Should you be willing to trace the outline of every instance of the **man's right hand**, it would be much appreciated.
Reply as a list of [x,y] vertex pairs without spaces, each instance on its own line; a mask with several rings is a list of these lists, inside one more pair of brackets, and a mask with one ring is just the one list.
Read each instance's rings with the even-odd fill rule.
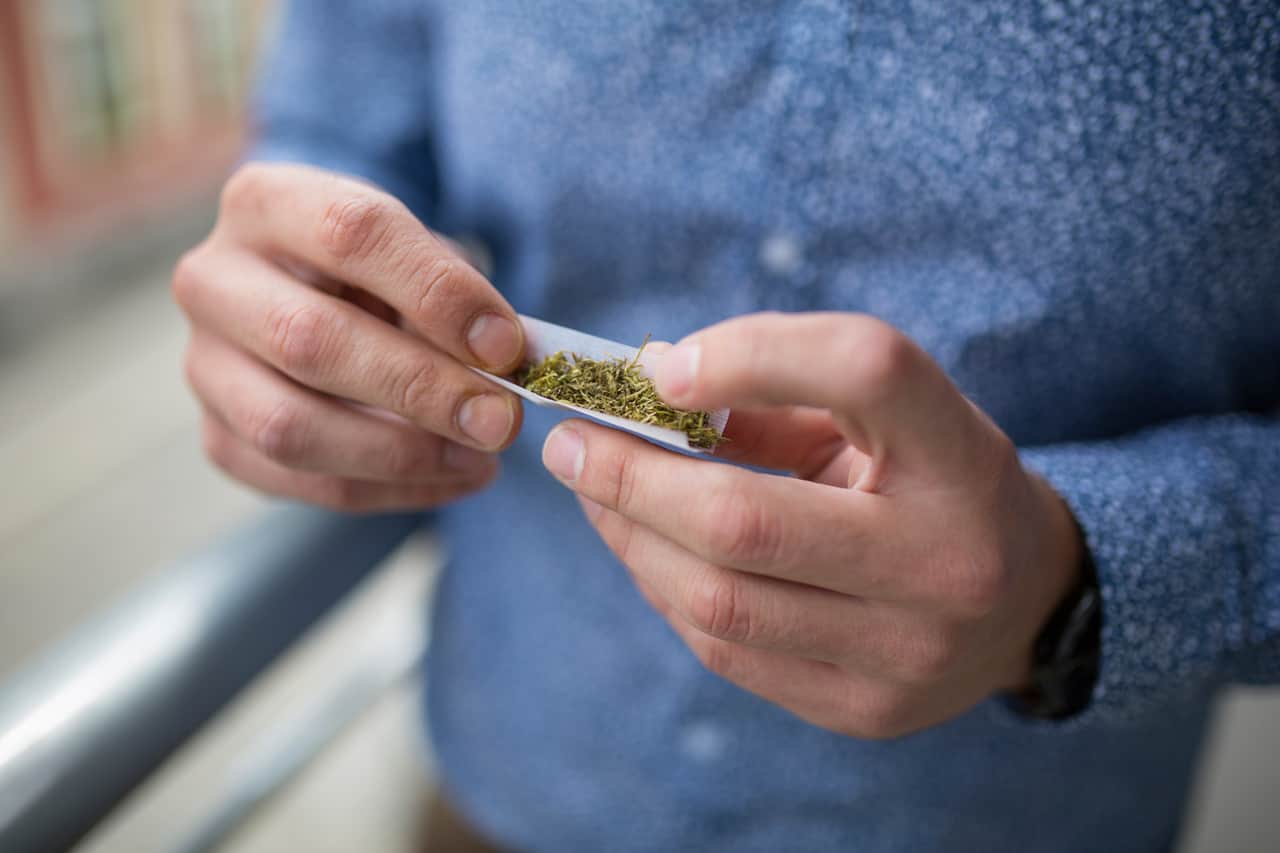
[[504,374],[518,365],[524,352],[523,334],[513,308],[447,241],[432,234],[396,199],[354,179],[295,165],[251,164],[240,169],[225,185],[217,224],[205,241],[182,257],[172,278],[175,298],[192,323],[185,374],[204,408],[204,443],[210,459],[232,476],[265,492],[350,511],[433,507],[482,487],[494,478],[499,464],[493,453],[509,444],[520,427],[519,400],[467,369],[467,364]]

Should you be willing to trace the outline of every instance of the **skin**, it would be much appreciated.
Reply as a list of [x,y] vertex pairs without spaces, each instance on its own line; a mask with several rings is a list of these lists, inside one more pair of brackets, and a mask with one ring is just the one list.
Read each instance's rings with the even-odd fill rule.
[[936,363],[899,331],[869,316],[831,313],[739,317],[694,334],[663,356],[657,367],[657,390],[672,405],[694,409],[733,408],[723,457],[792,473],[787,477],[692,460],[585,421],[566,421],[547,438],[543,459],[550,472],[577,494],[588,519],[634,578],[642,593],[710,670],[823,728],[863,738],[891,738],[939,724],[999,691],[1022,690],[1028,679],[1034,639],[1078,575],[1083,545],[1067,506],[1048,484],[1022,467],[1010,439],[956,389]]
[[[587,517],[654,606],[710,670],[824,728],[858,737],[887,738],[938,724],[1000,690],[1018,690],[1026,683],[1034,637],[1075,579],[1083,547],[1068,508],[1044,481],[1023,469],[1009,439],[953,386],[937,365],[900,332],[872,318],[853,314],[761,315],[738,318],[703,330],[665,353],[658,364],[657,387],[668,403],[687,408],[734,408],[723,457],[789,473],[777,476],[688,459],[586,421],[566,421],[547,438],[543,458],[549,470],[578,495]],[[249,164],[227,182],[216,227],[174,269],[173,294],[192,324],[185,375],[203,407],[205,452],[227,474],[264,492],[352,512],[435,507],[482,488],[499,473],[496,456],[520,430],[519,401],[467,370],[468,364],[506,373],[519,363],[525,347],[514,311],[448,241],[431,233],[392,197],[356,180],[301,166]]]
[[352,512],[438,506],[489,484],[499,472],[495,452],[507,446],[519,430],[522,411],[516,398],[474,374],[467,364],[505,373],[520,361],[525,346],[514,310],[450,243],[430,233],[398,200],[359,181],[300,165],[248,164],[231,177],[222,194],[218,221],[208,237],[179,261],[171,283],[175,299],[190,321],[192,331],[185,364],[187,380],[202,404],[206,455],[229,475],[264,492]]

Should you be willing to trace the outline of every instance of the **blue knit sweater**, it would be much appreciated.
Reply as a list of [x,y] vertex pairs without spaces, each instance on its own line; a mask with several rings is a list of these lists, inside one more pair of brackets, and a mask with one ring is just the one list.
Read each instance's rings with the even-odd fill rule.
[[364,175],[399,195],[431,226],[484,239],[495,257],[494,280],[519,311],[623,341],[678,337],[726,316],[762,309],[865,311],[886,319],[917,339],[1012,437],[1076,512],[1099,568],[1105,601],[1102,673],[1090,709],[1065,726],[1030,723],[993,700],[940,727],[893,742],[862,742],[817,729],[707,673],[643,600],[538,458],[551,416],[533,409],[495,487],[438,514],[453,555],[435,601],[426,715],[446,785],[464,813],[503,845],[534,850],[1157,851],[1174,838],[1211,698],[1224,683],[1280,681],[1280,175],[1280,13],[1272,1],[1170,3],[1153,0],[482,0],[321,2],[295,1],[261,88],[259,156],[304,161]]

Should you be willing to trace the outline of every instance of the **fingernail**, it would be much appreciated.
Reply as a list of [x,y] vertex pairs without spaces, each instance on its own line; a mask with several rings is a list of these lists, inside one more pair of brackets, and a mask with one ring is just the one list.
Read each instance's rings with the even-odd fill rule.
[[443,455],[443,463],[446,468],[453,471],[467,473],[481,471],[488,467],[492,458],[491,454],[453,442],[448,442],[445,447]]
[[683,398],[692,390],[700,362],[701,348],[699,343],[683,343],[677,345],[661,357],[655,382],[659,395],[669,402],[678,401]]
[[475,357],[482,365],[494,369],[508,368],[522,356],[523,341],[520,331],[514,322],[507,318],[497,314],[487,313],[481,315],[473,321],[467,332],[467,340],[468,346]]
[[558,426],[552,432],[544,444],[543,459],[545,467],[560,479],[570,482],[576,481],[581,474],[585,460],[585,448],[583,440],[577,431],[568,426]]
[[514,420],[514,414],[511,402],[503,396],[492,394],[482,394],[471,398],[464,402],[459,412],[459,426],[466,435],[478,444],[486,448],[495,449],[501,446],[510,434]]

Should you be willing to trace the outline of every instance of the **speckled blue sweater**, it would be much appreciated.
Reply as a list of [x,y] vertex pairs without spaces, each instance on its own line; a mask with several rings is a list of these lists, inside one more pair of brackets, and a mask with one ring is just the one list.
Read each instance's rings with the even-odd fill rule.
[[260,98],[260,156],[305,161],[364,175],[396,193],[434,227],[486,240],[495,258],[494,280],[520,311],[616,339],[675,338],[730,315],[767,308],[867,311],[896,324],[923,344],[1071,504],[1094,551],[1106,598],[1102,674],[1090,709],[1066,725],[1032,724],[992,700],[948,724],[894,742],[864,742],[821,731],[707,673],[641,598],[538,458],[551,416],[532,410],[498,485],[439,514],[453,557],[436,596],[427,695],[429,727],[448,790],[468,817],[505,846],[541,850],[1159,851],[1172,842],[1212,696],[1226,682],[1280,682],[1280,167],[1280,15],[1274,2],[1123,0],[464,0],[433,3],[298,0],[268,68]]

